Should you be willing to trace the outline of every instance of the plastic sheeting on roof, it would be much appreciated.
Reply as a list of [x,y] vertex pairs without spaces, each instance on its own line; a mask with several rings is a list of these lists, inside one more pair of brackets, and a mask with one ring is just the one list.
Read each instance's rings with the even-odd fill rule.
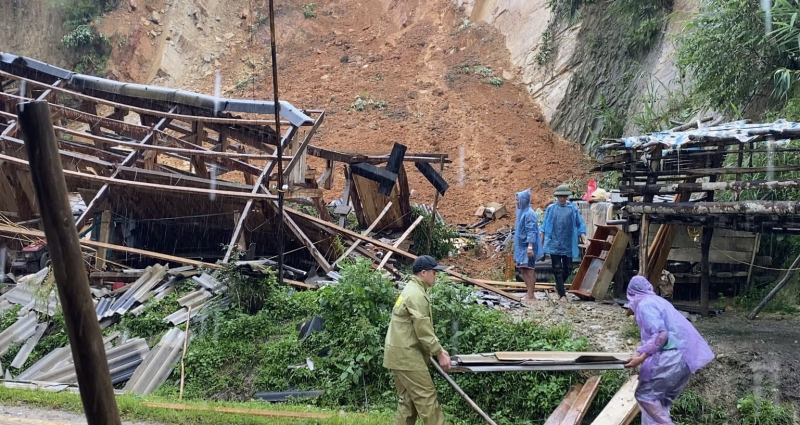
[[691,138],[706,137],[736,139],[743,143],[752,141],[759,136],[749,134],[754,130],[771,130],[776,132],[800,129],[800,123],[779,120],[773,123],[748,124],[744,121],[737,121],[710,127],[688,130],[680,132],[658,132],[644,135],[622,138],[624,145],[629,148],[636,148],[649,143],[659,143],[669,149],[679,149],[684,145],[691,142],[697,142]]
[[[128,83],[76,73],[41,62],[36,60],[7,53],[0,52],[0,64],[23,68],[27,68],[54,78],[68,81],[73,88],[84,90],[91,90],[145,99],[175,103],[202,108],[219,112],[238,112],[270,115],[275,113],[275,102],[240,99],[217,98],[213,96],[163,87]],[[285,101],[280,101],[280,115],[295,126],[300,126],[314,121],[302,111]]]

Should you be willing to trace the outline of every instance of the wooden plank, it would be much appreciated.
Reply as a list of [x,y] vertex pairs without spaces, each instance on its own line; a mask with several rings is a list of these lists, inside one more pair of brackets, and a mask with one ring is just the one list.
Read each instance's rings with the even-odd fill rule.
[[[99,242],[108,244],[110,234],[111,212],[108,210],[103,211],[100,226]],[[106,264],[106,259],[108,251],[107,248],[102,247],[97,250],[96,257],[95,268],[99,270],[105,270]]]
[[302,142],[297,149],[293,149],[291,159],[283,171],[284,177],[288,178],[290,175],[294,167],[298,165],[304,157],[309,143],[324,120],[324,111],[318,117]]
[[[165,185],[151,183],[117,179],[112,177],[103,177],[85,173],[65,170],[64,175],[68,178],[75,178],[87,181],[99,182],[104,184],[103,188],[110,186],[120,186],[133,187],[158,191],[208,196],[213,193],[217,196],[239,199],[254,200],[272,200],[278,198],[272,195],[234,191],[229,191],[213,190],[194,187]],[[0,159],[8,162],[6,163],[24,167],[29,167],[27,161],[1,154]],[[98,192],[93,201],[99,199],[102,188]],[[88,215],[83,224],[79,221],[82,226],[88,219]],[[119,169],[114,173],[119,175]],[[84,211],[84,215],[88,214]]]
[[[403,256],[412,260],[417,259],[417,256],[406,251],[385,243],[334,224],[291,208],[284,209],[289,214],[304,218],[308,221],[316,223],[322,227],[341,235],[348,236],[354,239],[361,240],[372,244],[376,246]],[[519,297],[496,288],[473,280],[467,276],[448,269],[443,272],[449,275],[458,278],[472,285],[477,286],[515,301],[520,301]]]
[[[219,268],[216,264],[208,263],[159,253],[112,244],[108,244],[95,241],[80,240],[80,244],[86,247],[101,248],[105,248],[109,250],[141,255],[147,257],[187,265],[205,267],[213,269]],[[10,235],[10,239],[15,239],[14,235],[21,235],[39,238],[45,238],[44,232],[33,230],[25,230],[18,228],[8,226],[0,225],[0,234]]]
[[[91,200],[87,205],[86,209],[77,221],[76,225],[77,229],[83,227],[98,207],[100,203],[104,201],[110,190],[110,184],[107,183],[100,189],[94,199]],[[155,132],[161,130],[169,123],[169,119],[164,118],[152,128],[150,132],[141,140],[140,144],[142,145],[153,144]],[[138,157],[139,152],[135,150],[129,154],[121,164],[123,166],[129,166],[135,163]],[[110,179],[115,179],[119,173],[119,170],[115,170],[109,178]],[[174,111],[177,107],[173,107],[170,111]]]
[[627,381],[613,397],[591,425],[629,425],[639,413],[639,408],[634,396],[638,383],[638,374],[630,377]]
[[[363,235],[367,236],[375,227],[380,220],[390,208],[392,204],[390,201],[384,208],[376,220],[372,222],[368,228],[362,232],[362,236]],[[354,241],[348,249],[336,260],[331,265],[335,267],[339,262],[343,260],[359,246],[362,241],[360,239]]]
[[601,376],[594,376],[585,383],[578,396],[562,422],[561,425],[576,425],[580,424],[587,412],[598,391],[601,378]]
[[221,407],[217,406],[191,405],[165,403],[141,402],[143,406],[155,408],[161,408],[173,410],[202,411],[212,411],[216,412],[257,416],[279,417],[309,419],[328,419],[333,417],[333,415],[320,413],[284,411],[247,409]]
[[[399,247],[417,226],[424,218],[423,216],[419,216],[405,232],[397,239],[393,245],[395,247]],[[382,260],[378,266],[376,270],[381,270],[386,264],[389,260],[393,253],[389,250],[384,256]]]
[[575,384],[568,392],[562,401],[548,418],[544,425],[560,425],[574,403],[583,387],[583,384]]
[[391,229],[403,227],[403,214],[396,184],[389,197],[378,194],[379,183],[357,175],[352,175],[354,186],[359,198],[365,221],[362,225],[375,220],[385,206],[390,202],[394,205],[392,207],[378,224],[378,229]]
[[[242,214],[233,232],[233,234],[222,263],[228,263],[234,248],[244,227],[246,221],[253,205],[253,201],[249,200],[246,204],[242,212]],[[250,194],[256,195],[262,184],[269,181],[268,176],[278,161],[270,161],[261,172],[252,189]],[[297,129],[296,127],[291,127],[283,136],[281,143],[282,147],[287,141],[292,139]],[[274,199],[277,197],[269,195]]]

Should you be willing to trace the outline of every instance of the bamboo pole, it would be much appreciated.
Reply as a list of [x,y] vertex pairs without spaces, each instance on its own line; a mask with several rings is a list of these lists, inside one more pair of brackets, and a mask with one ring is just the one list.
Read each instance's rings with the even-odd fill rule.
[[754,319],[772,298],[789,282],[796,272],[799,264],[800,266],[800,256],[798,256],[787,271],[785,276],[748,316],[750,320]]
[[31,174],[47,239],[60,300],[62,307],[84,410],[89,425],[121,425],[101,333],[91,295],[88,278],[70,205],[54,131],[47,101],[33,101],[16,105],[20,126],[25,136],[25,144],[31,166]]
[[448,383],[470,406],[470,407],[490,425],[496,425],[496,423],[473,401],[457,384],[441,367],[433,357],[430,357],[430,360],[435,369]]
[[701,216],[745,214],[750,215],[767,215],[786,216],[797,215],[800,211],[800,201],[742,201],[738,202],[697,202],[675,203],[629,203],[625,208],[629,214],[655,214],[678,215],[694,215]]

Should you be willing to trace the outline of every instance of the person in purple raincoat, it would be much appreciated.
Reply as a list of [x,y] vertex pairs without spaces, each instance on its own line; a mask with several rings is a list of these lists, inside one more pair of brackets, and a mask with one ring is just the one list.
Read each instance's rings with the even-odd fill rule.
[[673,425],[670,416],[670,408],[685,388],[691,375],[714,359],[714,355],[706,342],[689,321],[674,308],[671,303],[656,295],[650,282],[642,276],[635,276],[630,281],[627,292],[628,304],[633,313],[640,328],[642,344],[626,367],[634,368],[640,365],[639,384],[634,396],[641,410],[643,425]]

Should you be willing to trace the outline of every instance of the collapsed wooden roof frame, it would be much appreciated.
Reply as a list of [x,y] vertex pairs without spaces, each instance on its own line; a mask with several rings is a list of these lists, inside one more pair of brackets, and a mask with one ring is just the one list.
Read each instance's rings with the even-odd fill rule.
[[[108,197],[114,186],[143,188],[148,190],[206,195],[213,193],[223,201],[228,198],[248,199],[238,219],[224,261],[228,261],[255,201],[272,203],[278,198],[267,190],[275,163],[278,146],[285,150],[293,142],[293,155],[284,155],[284,176],[288,176],[298,164],[315,133],[324,120],[325,111],[294,111],[290,104],[295,123],[288,122],[281,140],[277,141],[269,121],[237,118],[227,113],[225,117],[210,116],[213,111],[168,101],[122,96],[128,103],[117,102],[119,94],[95,90],[82,90],[77,85],[68,86],[79,75],[30,60],[30,64],[17,58],[13,64],[0,60],[0,110],[0,158],[7,167],[27,168],[23,141],[17,137],[17,117],[12,113],[14,104],[35,99],[48,101],[54,121],[64,118],[88,124],[89,132],[80,132],[56,124],[61,156],[67,178],[88,181],[101,181],[103,185],[76,222],[78,228],[82,228]],[[198,189],[198,183],[205,183],[205,187],[214,187],[205,162],[206,157],[219,162],[222,170],[241,171],[247,186],[226,185],[226,190]],[[32,192],[21,187],[24,183],[6,175],[5,170],[0,170],[7,186],[15,186],[15,193],[24,196],[5,196],[0,202],[24,204],[25,214],[19,214],[23,220],[30,219],[36,210]],[[134,177],[148,179],[148,173],[159,173],[159,177],[172,176],[179,178],[171,185],[136,181],[123,178],[123,171],[132,169],[141,170],[143,174]],[[314,245],[291,218],[285,218],[289,227],[327,271],[331,268]],[[194,173],[159,164],[159,154],[189,161]],[[71,108],[58,101],[65,97],[80,100],[79,110]],[[131,112],[138,113],[142,125],[127,123],[123,118]],[[98,105],[113,107],[115,112],[107,117],[97,114]],[[265,159],[269,162],[262,168],[249,163],[249,159]],[[294,140],[300,127],[309,127],[302,141]],[[71,136],[78,136],[95,144],[75,142]],[[259,153],[246,153],[245,145]],[[191,186],[184,185],[183,178],[192,180]],[[216,138],[206,132],[206,127],[217,134]],[[110,145],[123,146],[132,150],[123,150]],[[214,148],[202,146],[210,141]],[[100,79],[94,79],[95,84],[105,83]],[[191,102],[191,93],[184,93]]]
[[[768,152],[798,152],[798,148],[760,148],[755,144],[785,139],[800,139],[800,125],[781,121],[771,124],[751,124],[746,120],[721,125],[722,118],[709,117],[698,121],[681,125],[665,132],[623,139],[608,139],[601,149],[606,152],[605,162],[594,171],[616,171],[621,173],[620,193],[628,198],[623,208],[629,225],[638,224],[639,274],[646,276],[654,285],[658,285],[679,224],[703,228],[701,246],[701,312],[707,316],[709,309],[710,265],[709,256],[714,228],[725,228],[756,233],[789,233],[800,234],[800,201],[739,201],[739,192],[748,189],[764,189],[785,190],[800,187],[800,179],[778,177],[770,180],[748,181],[742,178],[745,174],[771,172],[777,173],[800,172],[800,164],[792,164],[779,167],[753,167],[753,154]],[[649,240],[649,225],[650,221],[665,224],[660,227],[651,246],[641,242]],[[734,191],[734,202],[715,202],[715,195],[724,191]],[[729,168],[722,166],[729,155],[735,155],[737,167]],[[655,195],[674,195],[672,202],[654,202]],[[690,202],[693,193],[705,196],[702,201]],[[735,176],[735,181],[720,181],[725,176]],[[746,155],[750,160],[745,164]]]

